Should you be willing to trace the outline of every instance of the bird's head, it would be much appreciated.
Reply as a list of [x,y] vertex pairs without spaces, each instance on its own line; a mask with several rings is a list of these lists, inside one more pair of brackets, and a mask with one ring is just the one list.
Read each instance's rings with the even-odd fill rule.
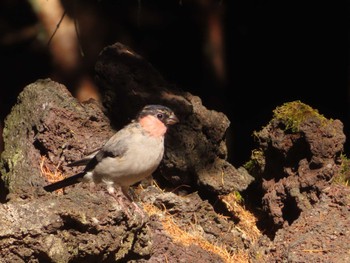
[[175,124],[179,122],[179,120],[173,111],[169,108],[165,106],[159,105],[147,105],[141,110],[137,116],[137,120],[141,125],[144,129],[154,136],[160,136],[164,135],[166,131],[168,126]]

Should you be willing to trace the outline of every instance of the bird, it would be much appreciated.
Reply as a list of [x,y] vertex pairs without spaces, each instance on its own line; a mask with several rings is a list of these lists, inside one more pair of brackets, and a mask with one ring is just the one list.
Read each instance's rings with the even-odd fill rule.
[[165,148],[164,143],[165,136],[169,126],[176,124],[180,121],[172,109],[166,106],[155,104],[151,104],[143,107],[132,121],[114,134],[100,149],[89,155],[81,159],[71,163],[67,166],[85,166],[82,172],[45,186],[44,190],[51,192],[81,182],[92,182],[96,184],[104,183],[106,186],[108,193],[116,197],[116,190],[120,188],[124,195],[131,203],[135,205],[133,200],[128,193],[130,186],[135,184],[152,175],[159,165],[163,158]]

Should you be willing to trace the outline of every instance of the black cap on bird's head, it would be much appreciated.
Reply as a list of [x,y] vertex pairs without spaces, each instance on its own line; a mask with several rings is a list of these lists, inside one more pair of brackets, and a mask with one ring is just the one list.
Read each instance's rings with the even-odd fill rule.
[[137,116],[137,120],[143,117],[148,115],[152,115],[157,118],[161,121],[166,125],[171,125],[175,124],[179,122],[179,120],[173,111],[169,108],[165,106],[161,105],[146,105],[139,113]]

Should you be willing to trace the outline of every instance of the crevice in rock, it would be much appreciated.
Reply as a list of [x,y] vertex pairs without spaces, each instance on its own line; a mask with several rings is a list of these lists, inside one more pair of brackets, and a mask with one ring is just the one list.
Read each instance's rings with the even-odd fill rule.
[[285,158],[281,152],[271,146],[267,152],[266,150],[265,157],[266,163],[264,171],[262,175],[263,178],[267,180],[273,179],[277,182],[288,175],[284,172],[283,165]]
[[[42,251],[38,251],[38,253],[33,254],[33,258],[34,258],[38,261],[36,262],[41,262],[52,263],[55,261],[52,261],[50,256],[46,253]],[[28,262],[31,260],[26,261]]]
[[299,218],[301,212],[302,212],[298,207],[297,201],[296,201],[294,197],[288,195],[286,199],[284,201],[284,205],[282,209],[283,217],[284,220],[288,222],[289,225],[291,225],[295,220]]
[[38,150],[41,156],[47,156],[48,151],[46,147],[37,139],[35,139],[33,143],[33,146],[36,147],[34,148]]
[[236,224],[239,222],[239,218],[235,217],[232,213],[228,211],[227,206],[222,202],[220,200],[217,194],[214,193],[209,191],[205,191],[207,190],[203,188],[198,191],[198,194],[203,201],[208,201],[209,203],[213,208],[216,214],[219,214],[230,219]]
[[92,226],[88,224],[84,224],[75,218],[74,218],[69,215],[60,215],[61,219],[62,219],[63,223],[62,227],[60,227],[60,230],[73,230],[71,229],[78,231],[82,233],[97,234],[98,234],[99,231],[95,228],[91,227]]
[[292,146],[287,153],[287,155],[285,158],[285,166],[288,167],[299,167],[299,164],[300,160],[306,159],[309,163],[313,155],[312,154],[309,144],[306,142],[304,137],[303,136],[298,139],[294,141]]
[[[1,173],[0,175],[0,203],[4,204],[5,203],[7,202],[7,196],[9,192],[9,191],[1,177]],[[6,165],[5,164],[5,169],[8,170],[8,166]]]
[[274,238],[276,230],[273,222],[266,211],[263,210],[262,206],[262,202],[263,192],[261,186],[261,181],[256,180],[248,186],[246,190],[242,191],[241,194],[244,200],[245,208],[254,215],[257,219],[256,227],[263,233],[271,240]]
[[293,141],[293,143],[286,153],[281,152],[281,150],[277,149],[271,145],[265,153],[266,166],[262,177],[268,180],[273,179],[277,182],[282,179],[291,175],[285,172],[285,168],[297,169],[301,160],[305,159],[310,162],[312,155],[309,145],[306,141],[304,137],[301,137],[291,141]]
[[163,177],[164,172],[164,170],[161,174],[160,172],[155,172],[153,175],[153,180],[156,181],[157,185],[162,189],[167,192],[171,192],[178,195],[188,195],[197,191],[198,191],[198,187],[196,184],[196,180],[194,176],[191,177],[187,175],[182,176],[185,177],[185,176],[189,179],[193,179],[190,181],[187,180],[185,184],[184,183],[181,174],[177,176],[170,176],[167,179],[164,175]]

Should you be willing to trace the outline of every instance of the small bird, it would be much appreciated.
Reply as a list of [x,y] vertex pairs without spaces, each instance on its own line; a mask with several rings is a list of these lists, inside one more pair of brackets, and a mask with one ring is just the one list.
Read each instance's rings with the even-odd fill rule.
[[86,165],[82,172],[62,180],[45,186],[44,189],[49,192],[81,182],[93,182],[97,184],[102,183],[106,184],[108,193],[115,196],[115,189],[120,188],[123,194],[128,198],[130,202],[136,205],[130,197],[128,193],[129,187],[149,176],[157,169],[164,155],[164,140],[168,127],[179,122],[179,120],[175,114],[170,108],[160,105],[147,105],[137,114],[136,118],[123,128],[115,133],[104,145],[101,149],[82,159],[72,163],[68,166],[77,166]]

